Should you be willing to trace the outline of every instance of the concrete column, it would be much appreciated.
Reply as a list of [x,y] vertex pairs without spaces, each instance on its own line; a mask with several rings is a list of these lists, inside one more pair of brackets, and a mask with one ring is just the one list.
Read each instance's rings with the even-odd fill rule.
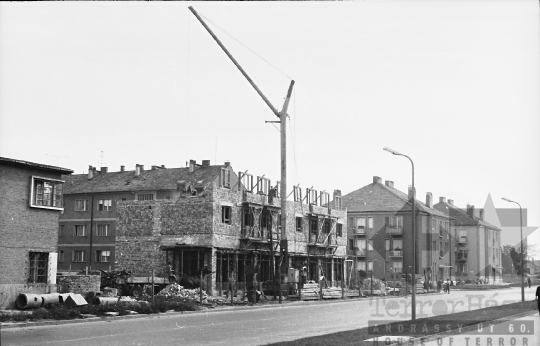
[[210,282],[207,289],[207,294],[211,296],[215,294],[214,293],[216,289],[216,274],[215,272],[217,267],[216,250],[217,249],[213,248],[209,251],[210,259],[208,269],[213,272],[209,277]]

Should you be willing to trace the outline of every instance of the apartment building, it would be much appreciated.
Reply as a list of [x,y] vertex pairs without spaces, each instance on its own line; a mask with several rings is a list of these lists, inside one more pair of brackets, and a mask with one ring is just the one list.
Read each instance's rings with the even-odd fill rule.
[[16,297],[21,293],[47,293],[56,292],[56,286],[58,226],[59,216],[63,209],[63,191],[64,182],[60,177],[73,172],[68,169],[13,159],[0,157],[0,191],[2,195],[0,202],[0,308],[14,308]]
[[440,201],[433,206],[441,212],[452,217],[455,221],[453,239],[455,251],[455,278],[464,280],[469,279],[482,278],[497,282],[501,281],[502,277],[502,258],[501,229],[485,221],[484,218],[483,210],[480,210],[479,217],[475,216],[475,209],[473,205],[467,205],[466,209],[456,207],[452,198],[447,201],[445,197],[440,197]]
[[380,177],[374,176],[372,183],[343,196],[342,201],[343,208],[347,209],[348,225],[347,237],[348,241],[347,254],[353,258],[353,262],[346,268],[348,272],[358,273],[359,277],[363,275],[371,275],[388,280],[399,279],[401,274],[412,273],[413,251],[413,246],[416,247],[416,265],[415,272],[425,280],[433,280],[449,278],[452,261],[452,245],[450,241],[453,225],[453,221],[451,217],[433,208],[433,198],[431,193],[427,193],[425,204],[416,199],[415,212],[416,243],[413,245],[412,228],[412,200],[415,193],[410,187],[407,194],[395,189],[393,181],[385,181],[384,185]]

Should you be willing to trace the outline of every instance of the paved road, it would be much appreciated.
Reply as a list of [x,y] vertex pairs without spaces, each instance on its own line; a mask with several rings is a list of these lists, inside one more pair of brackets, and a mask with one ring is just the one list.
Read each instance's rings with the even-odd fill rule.
[[[154,317],[52,326],[37,326],[2,330],[2,345],[139,345],[218,345],[222,344],[247,345],[257,345],[366,327],[369,320],[403,320],[410,319],[410,298],[381,297],[376,299],[362,299],[342,301],[308,302],[291,303],[268,308],[261,308],[215,311],[204,313],[159,315]],[[477,309],[493,305],[500,305],[520,300],[520,288],[486,291],[454,291],[450,294],[417,295],[417,317],[430,316]],[[526,300],[534,299],[535,288],[526,289]]]

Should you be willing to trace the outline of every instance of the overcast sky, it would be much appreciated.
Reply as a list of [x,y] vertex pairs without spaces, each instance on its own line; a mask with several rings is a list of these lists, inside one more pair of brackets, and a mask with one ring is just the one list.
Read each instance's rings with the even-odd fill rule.
[[288,180],[291,191],[293,184],[331,192],[338,188],[345,194],[372,182],[373,175],[394,181],[397,188],[405,192],[412,179],[410,161],[381,150],[385,146],[409,155],[415,162],[415,182],[418,198],[424,201],[426,192],[454,199],[456,205],[483,207],[490,193],[496,208],[513,208],[500,197],[514,199],[528,209],[528,226],[540,226],[539,1],[247,2],[74,2],[42,3],[26,2],[0,3],[0,156],[70,168],[80,175],[90,166],[134,169],[135,164],[182,167],[191,159],[222,163],[230,160],[234,169],[279,180],[279,130],[265,120],[278,120],[189,10],[190,5],[211,22],[210,26],[277,109],[281,109],[291,78],[296,82],[289,109],[288,136]]

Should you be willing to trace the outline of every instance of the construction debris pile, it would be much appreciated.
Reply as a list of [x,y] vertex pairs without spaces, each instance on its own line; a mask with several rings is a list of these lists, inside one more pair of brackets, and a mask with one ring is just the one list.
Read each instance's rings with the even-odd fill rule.
[[368,278],[363,281],[362,286],[362,293],[367,295],[371,293],[371,290],[373,290],[373,295],[386,295],[386,284],[383,280],[375,279]]
[[[172,283],[168,285],[157,294],[158,296],[173,297],[178,297],[188,299],[196,302],[200,301],[201,288],[189,289],[185,288],[177,283]],[[208,296],[205,291],[202,291],[202,300],[203,304],[216,304],[218,305],[230,303],[230,299],[225,299],[217,297]],[[237,300],[235,298],[235,303]]]

